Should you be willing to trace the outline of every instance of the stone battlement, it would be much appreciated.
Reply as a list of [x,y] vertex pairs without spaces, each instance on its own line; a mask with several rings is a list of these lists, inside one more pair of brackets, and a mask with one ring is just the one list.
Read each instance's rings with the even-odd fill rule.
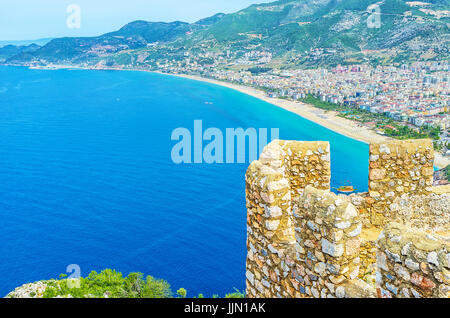
[[433,180],[433,172],[434,154],[433,145],[431,140],[413,140],[409,141],[391,141],[388,143],[370,144],[369,182],[370,209],[371,224],[380,225],[386,224],[386,221],[391,221],[392,217],[387,205],[391,203],[397,198],[405,194],[424,195],[430,194],[432,190]]
[[[449,193],[433,194],[433,148],[430,140],[412,141],[370,145],[369,192],[349,195],[336,195],[330,191],[330,147],[328,142],[275,141],[266,146],[258,161],[252,162],[246,174],[247,224],[247,297],[328,297],[414,297],[449,296],[449,255],[448,245],[442,243],[435,251],[439,256],[439,267],[430,275],[432,267],[423,272],[408,269],[409,276],[396,274],[397,264],[377,264],[376,258],[384,260],[382,253],[394,254],[384,248],[386,232],[392,231],[392,221],[400,222],[405,235],[397,242],[389,242],[389,248],[396,244],[395,251],[402,244],[413,244],[417,227],[427,230],[437,240],[444,240],[449,231]],[[409,277],[407,282],[400,281]],[[375,281],[375,273],[377,277],[377,287]]]

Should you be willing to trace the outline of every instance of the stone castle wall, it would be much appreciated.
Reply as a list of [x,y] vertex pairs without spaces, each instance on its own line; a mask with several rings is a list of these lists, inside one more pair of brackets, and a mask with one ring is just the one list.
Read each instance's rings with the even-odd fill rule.
[[[371,145],[370,193],[339,195],[330,192],[330,148],[328,142],[274,141],[265,148],[259,160],[251,164],[246,175],[246,194],[248,214],[247,223],[248,236],[247,243],[248,250],[246,276],[248,297],[313,297],[317,298],[348,297],[376,297],[375,272],[379,278],[381,270],[376,261],[376,254],[381,255],[379,246],[385,242],[376,240],[391,218],[414,226],[427,222],[432,230],[438,226],[442,232],[448,227],[448,215],[442,217],[448,209],[448,194],[430,196],[429,164],[433,162],[433,156],[429,141],[396,142],[383,145]],[[389,295],[385,282],[380,282],[377,296]],[[413,236],[405,236],[401,242],[408,245]],[[437,294],[424,294],[424,296],[443,295],[442,291]],[[410,209],[410,205],[418,205],[419,209]],[[393,188],[390,178],[396,183],[397,187]],[[392,297],[405,295],[390,293]],[[447,272],[441,270],[444,280]]]
[[318,190],[308,186],[294,206],[294,223],[296,235],[297,249],[295,270],[293,269],[290,281],[293,288],[310,297],[322,298],[327,297],[343,297],[346,293],[345,284],[359,276],[360,255],[360,236],[362,228],[362,224],[356,209],[346,196],[339,196],[327,190]]

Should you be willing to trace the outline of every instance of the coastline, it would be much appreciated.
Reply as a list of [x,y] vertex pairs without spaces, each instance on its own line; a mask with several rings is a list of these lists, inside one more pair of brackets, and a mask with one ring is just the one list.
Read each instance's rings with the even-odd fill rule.
[[[353,121],[337,116],[337,113],[333,111],[325,111],[305,103],[275,98],[271,98],[265,95],[264,92],[247,86],[230,83],[194,75],[174,74],[152,71],[154,73],[184,78],[214,84],[229,88],[259,99],[278,107],[282,108],[306,119],[347,137],[369,144],[373,142],[381,142],[395,139],[377,134],[373,131],[366,128]],[[441,169],[450,164],[450,159],[443,156],[439,153],[435,151],[435,166]]]
[[[37,69],[47,69],[51,70],[62,69],[102,70],[123,71],[137,71],[178,77],[217,85],[235,90],[247,95],[251,96],[286,110],[315,123],[333,131],[337,133],[364,143],[368,144],[376,142],[386,142],[394,139],[389,137],[380,135],[369,129],[360,125],[356,122],[337,116],[337,112],[323,110],[302,102],[269,97],[262,91],[251,87],[203,77],[195,75],[164,73],[165,72],[136,69],[100,68],[90,68],[62,65],[56,65],[51,67],[40,67]],[[450,164],[450,158],[445,157],[439,153],[435,151],[435,159],[434,166],[440,169],[444,168]]]

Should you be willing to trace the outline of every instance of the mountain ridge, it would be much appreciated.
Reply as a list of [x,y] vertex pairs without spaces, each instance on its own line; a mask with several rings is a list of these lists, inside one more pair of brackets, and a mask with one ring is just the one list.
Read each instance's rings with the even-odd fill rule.
[[[381,1],[367,0],[280,0],[271,3],[255,4],[235,13],[227,14],[220,13],[192,23],[178,21],[164,22],[132,21],[118,30],[95,37],[54,39],[34,51],[19,52],[6,58],[6,62],[11,64],[44,63],[96,63],[103,58],[129,51],[138,51],[153,46],[163,49],[194,51],[201,48],[244,51],[251,47],[255,47],[272,52],[274,56],[281,58],[315,49],[329,49],[336,50],[343,61],[349,56],[360,61],[366,61],[378,58],[366,56],[366,51],[387,51],[382,59],[390,55],[399,55],[387,57],[389,61],[406,62],[412,58],[418,59],[426,51],[436,58],[448,59],[450,17],[450,5],[440,0],[429,1],[427,5],[401,0],[385,0]],[[380,17],[381,27],[371,28],[367,19]],[[378,5],[381,15],[375,15],[367,9],[374,5]]]

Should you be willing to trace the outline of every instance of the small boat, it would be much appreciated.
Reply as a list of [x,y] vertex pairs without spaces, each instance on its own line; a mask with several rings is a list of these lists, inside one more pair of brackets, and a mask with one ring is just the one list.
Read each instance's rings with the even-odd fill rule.
[[338,188],[335,189],[339,192],[342,193],[351,193],[355,192],[356,189],[352,186],[342,186]]

